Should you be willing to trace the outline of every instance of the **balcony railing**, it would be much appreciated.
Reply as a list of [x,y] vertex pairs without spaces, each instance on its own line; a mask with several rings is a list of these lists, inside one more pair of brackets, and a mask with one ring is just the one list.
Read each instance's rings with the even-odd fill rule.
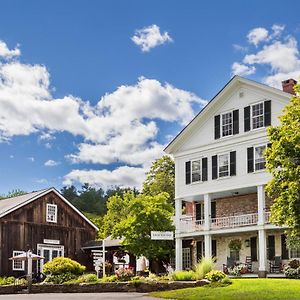
[[[210,219],[210,228],[213,229],[234,228],[255,225],[258,223],[258,216],[257,212],[252,214],[248,214],[232,216],[225,217],[215,218]],[[185,216],[180,219],[180,226],[179,230],[182,232],[188,232],[199,231],[204,230],[204,220],[197,220],[192,216]],[[265,212],[265,223],[269,223],[270,212]]]

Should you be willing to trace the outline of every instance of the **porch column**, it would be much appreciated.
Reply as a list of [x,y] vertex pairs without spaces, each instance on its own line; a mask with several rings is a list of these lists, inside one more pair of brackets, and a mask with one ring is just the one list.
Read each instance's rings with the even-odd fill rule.
[[262,229],[258,231],[258,235],[259,261],[259,269],[258,276],[261,277],[266,277],[267,269],[266,270],[267,256],[266,237],[266,231],[263,229]]
[[211,208],[211,194],[205,194],[204,197],[204,228],[205,230],[209,230],[210,226]]
[[180,231],[180,220],[182,216],[182,199],[180,198],[176,198],[175,201],[175,221],[176,231]]
[[265,223],[265,190],[263,185],[259,185],[258,187],[257,185],[257,191],[258,209],[258,225],[264,225]]
[[182,239],[180,238],[176,238],[175,243],[175,267],[176,271],[178,270],[182,270]]
[[206,234],[205,236],[204,234],[204,245],[205,251],[204,256],[207,257],[212,257],[211,245],[212,243],[211,235],[210,234]]

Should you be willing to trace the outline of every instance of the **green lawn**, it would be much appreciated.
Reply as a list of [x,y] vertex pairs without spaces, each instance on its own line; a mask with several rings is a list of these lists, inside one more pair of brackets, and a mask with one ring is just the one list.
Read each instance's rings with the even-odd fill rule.
[[213,300],[295,300],[300,300],[300,280],[288,279],[234,279],[232,284],[225,287],[215,287],[215,288],[208,286],[161,292],[155,292],[150,294],[151,296],[169,299],[183,299],[187,300],[190,299]]

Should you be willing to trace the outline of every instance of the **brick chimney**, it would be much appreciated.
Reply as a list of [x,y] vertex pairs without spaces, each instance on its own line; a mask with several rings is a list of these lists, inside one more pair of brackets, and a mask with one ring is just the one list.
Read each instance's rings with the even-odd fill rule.
[[290,79],[282,81],[282,87],[283,91],[291,94],[295,94],[295,92],[293,88],[296,83],[297,85],[297,81],[293,79]]

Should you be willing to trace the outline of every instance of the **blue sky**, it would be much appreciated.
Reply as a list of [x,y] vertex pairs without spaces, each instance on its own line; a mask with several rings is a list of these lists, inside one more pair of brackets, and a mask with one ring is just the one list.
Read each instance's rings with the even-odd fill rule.
[[0,1],[0,166],[0,195],[17,188],[29,191],[51,186],[60,188],[65,184],[80,184],[86,182],[106,188],[112,185],[139,186],[152,160],[160,156],[165,145],[223,86],[235,73],[280,88],[280,80],[300,76],[299,40],[300,34],[299,1],[263,1],[198,1]]

